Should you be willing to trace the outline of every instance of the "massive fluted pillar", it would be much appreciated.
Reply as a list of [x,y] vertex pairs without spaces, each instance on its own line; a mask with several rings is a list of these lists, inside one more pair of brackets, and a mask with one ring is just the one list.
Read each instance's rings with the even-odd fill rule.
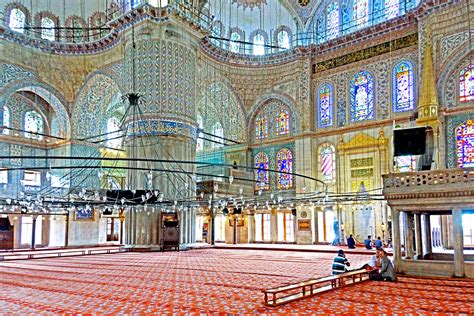
[[[195,194],[195,183],[192,176],[194,165],[183,163],[183,161],[194,161],[196,153],[196,138],[197,132],[195,96],[196,92],[196,68],[198,35],[176,21],[163,24],[145,20],[135,25],[134,30],[128,30],[125,37],[125,74],[128,92],[139,95],[138,105],[130,107],[122,129],[126,131],[125,147],[128,157],[132,159],[128,165],[127,186],[129,190],[149,190],[162,193],[163,199],[178,202]],[[146,210],[141,212],[135,212],[129,217],[128,232],[133,235],[126,239],[130,246],[152,246],[159,241],[160,227],[152,229],[156,225],[150,225],[148,221],[158,221],[159,212],[154,212],[150,216]],[[181,231],[185,233],[188,214],[181,214]],[[167,162],[138,161],[133,159],[157,159],[168,160]],[[195,242],[186,236],[182,236],[180,241]],[[172,205],[165,208],[172,209],[176,207]]]

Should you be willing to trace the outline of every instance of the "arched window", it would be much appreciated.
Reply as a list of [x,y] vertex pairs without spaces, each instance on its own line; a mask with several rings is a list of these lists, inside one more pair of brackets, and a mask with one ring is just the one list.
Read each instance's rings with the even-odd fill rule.
[[[204,144],[203,136],[202,132],[200,132],[198,133],[197,146],[197,150],[203,150]],[[203,127],[203,120],[201,115],[198,115],[197,118],[197,122],[200,130],[201,129],[202,131]]]
[[357,27],[362,27],[366,25],[368,21],[369,9],[369,4],[368,0],[353,0],[353,15],[354,25]]
[[265,52],[265,46],[264,48],[265,43],[265,39],[263,35],[261,34],[256,34],[253,39],[253,54],[256,55],[263,55]]
[[[283,172],[292,172],[292,152],[285,148],[280,150],[277,154],[277,165],[278,171]],[[293,177],[291,174],[283,173],[279,173],[277,184],[277,189],[289,189],[293,187]]]
[[40,140],[44,137],[42,135],[32,134],[30,133],[43,133],[43,119],[40,114],[35,111],[29,111],[25,113],[24,118],[24,137],[27,138]]
[[350,88],[350,118],[351,122],[356,122],[361,121],[370,120],[374,118],[374,85],[372,76],[370,73],[363,71],[359,71],[354,77],[351,81]]
[[284,110],[278,114],[278,115],[276,119],[276,134],[279,135],[284,135],[289,133],[289,124],[290,118],[289,120],[289,115],[288,111]]
[[168,5],[168,0],[150,0],[150,5],[157,7],[164,7]]
[[241,37],[239,33],[235,32],[233,32],[232,34],[231,32],[229,47],[230,51],[235,53],[239,53],[240,49],[240,45]]
[[214,141],[211,147],[215,148],[222,147],[223,147],[224,143],[223,136],[224,138],[224,131],[221,123],[219,122],[218,122],[213,126],[212,130],[212,134],[216,135],[213,137]]
[[284,30],[281,30],[278,34],[277,36],[278,46],[281,49],[289,49],[290,47],[290,40],[288,31]]
[[119,132],[120,128],[120,123],[118,119],[114,117],[112,117],[108,119],[107,124],[107,146],[112,148],[119,149],[121,148],[122,144],[122,142],[121,133]]
[[333,2],[328,5],[327,12],[327,29],[326,31],[327,35],[327,39],[330,40],[336,38],[339,34],[339,6],[337,2]]
[[462,102],[467,101],[474,100],[474,65],[470,65],[470,66],[465,68],[461,70],[460,75],[460,82],[459,87],[460,101]]
[[387,19],[391,19],[397,17],[399,13],[399,0],[385,0],[385,18]]
[[9,129],[8,129],[10,126],[10,111],[8,107],[4,106],[3,111],[3,126],[4,128],[2,133],[5,135],[9,135],[10,133]]
[[269,159],[267,155],[263,152],[260,152],[255,156],[254,161],[255,168],[259,168],[258,169],[254,171],[255,175],[255,191],[263,190],[269,190],[270,188],[269,171],[268,172],[269,164]]
[[54,21],[50,18],[49,17],[45,17],[41,19],[41,38],[44,39],[52,41],[56,40],[55,39],[55,25]]
[[413,67],[412,63],[407,61],[403,61],[396,66],[393,71],[393,112],[399,112],[410,111],[414,109],[415,104],[414,99],[414,80]]
[[255,123],[256,140],[257,139],[264,139],[268,137],[268,121],[265,115],[260,115],[256,118]]
[[16,8],[14,8],[10,11],[9,22],[9,28],[15,31],[20,33],[24,33],[24,29],[26,21],[26,17],[25,13],[21,10]]
[[79,18],[75,17],[76,18],[72,18],[71,24],[72,28],[68,33],[68,40],[74,42],[72,43],[77,43],[85,41],[84,36],[85,22],[83,24],[82,22]]
[[474,167],[474,119],[471,119],[459,125],[456,129],[456,143],[457,165],[461,168],[465,168]]
[[318,118],[318,127],[321,128],[325,127],[329,127],[333,125],[333,92],[332,88],[330,84],[327,83],[320,86],[318,93],[318,106],[317,110]]
[[324,143],[319,147],[320,165],[320,169],[322,180],[327,181],[335,181],[335,147],[328,143]]

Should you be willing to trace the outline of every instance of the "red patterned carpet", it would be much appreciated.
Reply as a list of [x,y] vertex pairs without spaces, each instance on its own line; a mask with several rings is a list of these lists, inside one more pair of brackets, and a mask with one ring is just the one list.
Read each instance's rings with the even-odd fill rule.
[[[94,314],[139,313],[143,314],[184,313],[252,313],[349,314],[393,314],[474,313],[474,282],[466,281],[433,280],[402,277],[399,282],[367,282],[325,293],[315,297],[274,308],[266,307],[262,304],[262,289],[295,282],[330,274],[333,254],[251,250],[227,250],[207,249],[183,252],[149,253],[128,253],[4,262],[0,264],[0,314],[50,313],[59,314]],[[353,267],[358,267],[369,258],[364,255],[348,255]]]

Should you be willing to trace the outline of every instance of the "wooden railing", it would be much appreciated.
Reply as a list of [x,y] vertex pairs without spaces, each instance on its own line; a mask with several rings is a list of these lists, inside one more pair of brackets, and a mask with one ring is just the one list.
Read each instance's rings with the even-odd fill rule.
[[336,288],[353,284],[369,280],[369,275],[367,270],[361,269],[337,275],[319,278],[284,286],[263,290],[264,296],[264,304],[273,307],[291,302],[316,295],[316,294],[332,290]]

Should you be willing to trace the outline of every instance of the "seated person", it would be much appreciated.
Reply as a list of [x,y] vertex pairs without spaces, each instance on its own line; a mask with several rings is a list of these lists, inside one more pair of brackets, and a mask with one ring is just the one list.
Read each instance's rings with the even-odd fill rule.
[[346,258],[343,250],[339,250],[337,255],[334,259],[332,266],[332,269],[333,275],[343,274],[341,273],[347,272],[347,270],[346,266],[349,267],[350,263],[347,258]]
[[383,247],[383,243],[380,236],[376,238],[378,239],[374,241],[376,242],[374,243],[377,250],[378,249]]
[[379,251],[377,250],[375,254],[371,256],[370,261],[362,266],[360,269],[367,269],[365,270],[370,271],[379,270],[381,267],[381,259]]
[[371,250],[372,248],[372,242],[370,234],[367,238],[367,239],[364,240],[364,244],[366,248],[366,249]]
[[352,235],[352,233],[347,239],[347,244],[349,249],[354,249],[356,248],[356,244],[355,240]]
[[371,278],[374,280],[396,281],[397,279],[392,263],[388,257],[386,252],[383,248],[378,251],[381,259],[381,268],[379,272],[375,274],[375,272]]

